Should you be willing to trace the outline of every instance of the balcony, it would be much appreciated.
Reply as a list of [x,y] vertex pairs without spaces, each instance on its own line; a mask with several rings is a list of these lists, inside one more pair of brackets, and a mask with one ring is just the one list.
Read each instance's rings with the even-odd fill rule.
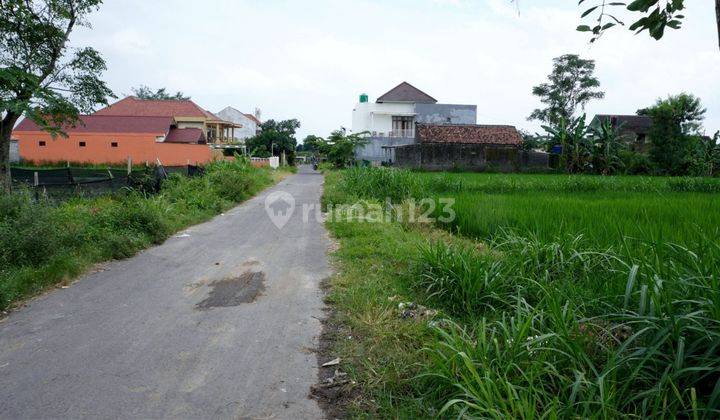
[[401,138],[415,138],[415,129],[394,129],[396,130],[391,130],[387,132],[380,132],[374,131],[371,133],[373,137],[378,137]]

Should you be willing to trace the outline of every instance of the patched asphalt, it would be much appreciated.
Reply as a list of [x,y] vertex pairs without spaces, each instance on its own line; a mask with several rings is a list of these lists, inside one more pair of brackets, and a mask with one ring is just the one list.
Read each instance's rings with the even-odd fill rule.
[[[317,359],[310,349],[317,348],[323,310],[320,281],[331,274],[327,259],[328,240],[325,229],[306,205],[319,206],[323,176],[305,167],[269,190],[206,223],[188,229],[130,259],[109,263],[104,270],[87,275],[66,289],[58,289],[30,301],[28,305],[0,321],[0,418],[162,418],[323,418],[323,411],[307,395],[317,379]],[[290,193],[296,199],[294,213],[281,230],[275,226],[266,213],[265,197],[278,190]]]

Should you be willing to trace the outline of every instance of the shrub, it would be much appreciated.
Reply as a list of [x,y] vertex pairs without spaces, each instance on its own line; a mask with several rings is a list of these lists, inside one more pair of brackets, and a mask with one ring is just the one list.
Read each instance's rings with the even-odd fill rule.
[[648,155],[627,150],[625,150],[620,152],[620,157],[623,163],[623,166],[626,174],[631,175],[651,175],[654,171],[654,167]]
[[15,300],[37,292],[48,285],[78,273],[90,263],[111,258],[127,258],[150,244],[162,242],[173,232],[190,224],[205,220],[255,193],[272,180],[268,169],[252,167],[242,159],[236,162],[217,162],[207,165],[205,176],[189,178],[175,173],[164,181],[158,194],[149,194],[145,184],[140,182],[138,189],[129,189],[113,195],[91,198],[74,198],[58,203],[35,201],[29,193],[22,191],[11,194],[0,193],[0,309],[5,308]]

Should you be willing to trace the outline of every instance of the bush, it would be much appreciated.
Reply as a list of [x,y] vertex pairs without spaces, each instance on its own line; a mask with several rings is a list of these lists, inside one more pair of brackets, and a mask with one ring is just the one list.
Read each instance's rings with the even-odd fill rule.
[[654,171],[654,167],[648,155],[641,153],[625,150],[620,152],[620,155],[626,175],[651,175]]
[[207,165],[205,176],[189,178],[175,173],[164,181],[158,194],[149,194],[141,182],[139,189],[123,191],[113,195],[91,198],[75,198],[59,203],[43,201],[36,202],[28,192],[22,191],[11,194],[0,193],[0,309],[4,309],[15,300],[37,292],[46,286],[77,274],[91,263],[112,258],[125,258],[133,255],[139,250],[152,244],[160,243],[175,231],[191,224],[200,222],[253,195],[272,180],[268,169],[254,168],[243,159],[233,162],[217,162]]

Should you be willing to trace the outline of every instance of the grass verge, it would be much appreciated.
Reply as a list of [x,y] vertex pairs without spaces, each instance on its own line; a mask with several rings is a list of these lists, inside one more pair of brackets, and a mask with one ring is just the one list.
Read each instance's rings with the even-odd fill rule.
[[[462,198],[456,210],[467,236],[453,235],[459,225],[432,226],[393,222],[331,221],[326,224],[341,245],[334,255],[340,272],[333,278],[329,299],[336,311],[335,320],[346,328],[337,337],[334,351],[345,361],[342,366],[359,385],[348,414],[354,417],[589,418],[644,417],[716,418],[720,412],[720,244],[716,224],[717,198],[694,187],[684,194],[671,187],[672,179],[654,178],[650,181],[595,177],[569,182],[565,176],[516,178],[524,187],[508,191],[505,177],[487,181],[482,175],[466,176],[460,183],[451,175],[423,174],[371,169],[327,174],[324,204],[351,203],[360,199],[399,202],[410,197],[449,195]],[[409,301],[438,311],[426,316],[419,310],[407,311]],[[482,181],[484,191],[470,189]],[[714,180],[702,181],[695,185],[713,185]],[[576,185],[597,185],[592,191]],[[645,210],[651,217],[636,217]]]
[[93,264],[112,259],[126,258],[151,245],[161,243],[173,233],[190,225],[204,221],[248,198],[282,177],[283,173],[253,167],[243,161],[210,163],[204,176],[190,178],[175,174],[165,181],[159,194],[147,195],[132,191],[123,191],[115,194],[91,198],[74,198],[58,203],[47,201],[36,202],[28,191],[20,191],[10,194],[0,194],[0,309],[5,310],[18,301],[41,292],[50,286],[68,281],[80,274]]

